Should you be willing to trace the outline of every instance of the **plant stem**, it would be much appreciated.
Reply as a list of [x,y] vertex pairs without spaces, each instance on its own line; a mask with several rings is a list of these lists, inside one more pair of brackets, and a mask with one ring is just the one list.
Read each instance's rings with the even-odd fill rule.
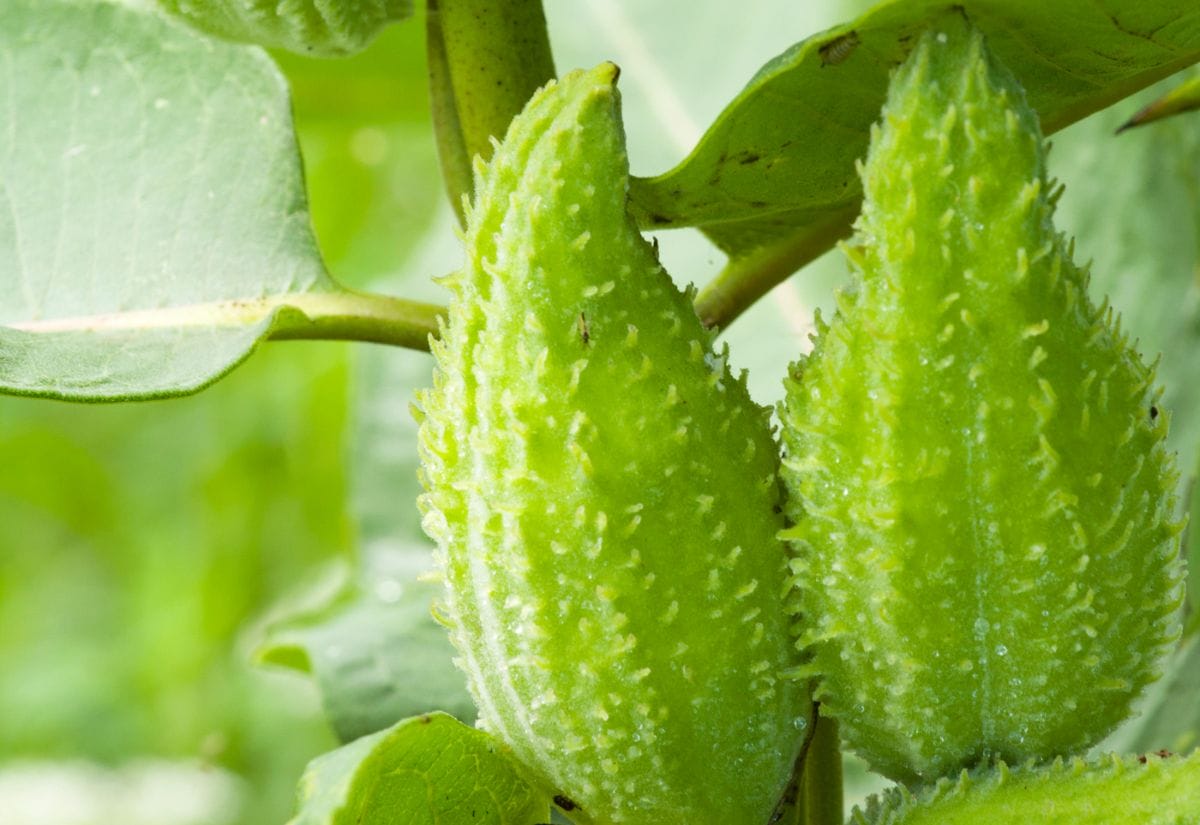
[[492,153],[492,138],[502,138],[512,118],[519,113],[535,90],[556,76],[541,0],[428,0],[426,24],[432,115],[445,182],[452,203],[462,221],[462,198],[472,192],[472,164],[476,154],[486,160]]
[[[445,307],[374,294],[342,290],[335,292],[304,293],[279,299],[277,304],[298,309],[297,313],[284,312],[270,335],[272,340],[312,339],[369,341],[428,351],[428,337],[438,333],[436,318],[446,312]],[[782,243],[767,247],[749,256],[732,261],[696,298],[696,311],[705,325],[723,329],[778,283],[828,248],[833,240],[848,234],[850,216],[839,213]]]
[[844,816],[842,762],[836,721],[828,717],[818,716],[816,728],[806,756],[801,788],[806,825],[842,825]]
[[437,317],[445,314],[445,307],[375,294],[341,290],[332,292],[315,292],[283,297],[278,300],[279,313],[268,337],[272,340],[298,340],[302,339],[353,340],[386,344],[428,351],[430,337],[438,334]]
[[743,257],[734,258],[699,294],[696,301],[697,312],[706,326],[724,328],[773,288],[793,273],[825,252],[838,240],[848,236],[858,208],[857,204],[852,208],[833,212],[820,221],[805,227],[794,234]]

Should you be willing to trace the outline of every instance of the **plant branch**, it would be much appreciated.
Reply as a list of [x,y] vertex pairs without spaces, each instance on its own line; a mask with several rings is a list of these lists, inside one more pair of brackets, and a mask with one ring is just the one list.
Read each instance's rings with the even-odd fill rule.
[[335,292],[317,292],[285,297],[279,301],[279,313],[269,335],[270,340],[299,340],[303,339],[352,340],[385,344],[428,351],[430,337],[438,334],[437,318],[445,313],[445,307],[375,294],[342,290]]
[[[438,333],[436,318],[447,311],[441,306],[380,295],[343,290],[336,292],[305,293],[276,299],[276,303],[284,308],[270,335],[271,340],[315,339],[369,341],[428,351],[428,337]],[[733,260],[696,298],[696,312],[707,326],[724,329],[772,288],[825,251],[838,239],[848,235],[854,212],[839,212],[787,239],[743,258]]]
[[832,212],[820,221],[805,227],[793,234],[745,256],[732,259],[714,279],[700,291],[696,301],[697,312],[706,326],[724,328],[773,288],[799,269],[817,258],[839,240],[848,236],[859,207],[856,203],[853,208]]
[[842,825],[844,817],[842,761],[836,720],[818,715],[816,727],[805,761],[802,783],[802,794],[805,825]]
[[472,192],[472,166],[474,157],[490,158],[493,138],[502,139],[512,118],[519,113],[535,90],[556,76],[541,0],[428,0],[426,23],[432,116],[445,182],[452,203],[462,222],[462,198]]

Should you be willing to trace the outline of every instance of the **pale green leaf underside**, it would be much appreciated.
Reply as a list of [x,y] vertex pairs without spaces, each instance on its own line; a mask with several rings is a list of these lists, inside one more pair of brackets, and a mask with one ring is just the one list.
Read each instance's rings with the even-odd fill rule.
[[412,16],[412,0],[242,0],[157,0],[160,6],[180,15],[199,28],[233,40],[286,49],[300,54],[333,56],[349,54],[364,48],[385,25]]
[[257,655],[260,661],[290,667],[311,673],[321,694],[325,712],[340,741],[347,742],[387,727],[402,718],[437,709],[471,722],[476,714],[462,675],[451,663],[453,653],[445,630],[432,619],[430,606],[438,587],[399,575],[377,581],[370,591],[354,588],[321,608],[284,619],[272,626]]
[[274,325],[302,325],[302,314],[278,312],[285,305],[317,305],[344,295],[326,275],[311,231],[285,85],[271,61],[258,49],[218,43],[150,14],[106,3],[69,3],[58,0],[7,0],[0,8],[0,390],[30,395],[97,400],[174,395],[199,389],[235,366]]
[[312,761],[301,783],[299,814],[289,825],[446,825],[469,822],[473,825],[525,825],[548,821],[548,802],[524,781],[490,735],[462,724],[447,715],[436,713],[404,720],[390,729],[363,738]]
[[804,41],[765,65],[720,116],[686,160],[662,176],[635,181],[631,199],[644,226],[698,226],[733,257],[816,230],[827,246],[837,234],[819,225],[832,214],[841,214],[848,226],[861,195],[853,164],[866,153],[869,126],[879,115],[891,69],[902,61],[921,33],[941,16],[962,9],[987,36],[994,54],[1016,74],[1047,132],[1052,132],[1200,59],[1200,6],[1169,0],[962,0],[956,3],[932,0],[890,0],[856,20]]

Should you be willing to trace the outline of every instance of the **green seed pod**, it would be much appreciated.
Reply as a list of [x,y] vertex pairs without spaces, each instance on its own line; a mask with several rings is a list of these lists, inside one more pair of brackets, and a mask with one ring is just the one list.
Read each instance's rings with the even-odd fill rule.
[[448,281],[454,294],[436,356],[435,388],[420,395],[425,522],[446,582],[444,613],[485,726],[510,746],[577,823],[765,823],[786,785],[810,708],[807,686],[782,675],[797,664],[785,602],[789,582],[775,447],[766,411],[754,404],[695,315],[690,299],[675,287],[625,211],[628,168],[611,63],[571,75],[535,94],[486,168],[480,163],[475,201],[467,225],[468,264]]
[[285,49],[304,55],[336,56],[353,53],[363,48],[388,23],[409,17],[412,13],[412,0],[238,0],[154,0],[159,7],[186,20],[201,30],[229,39]]
[[1078,759],[1042,767],[1028,766],[1012,771],[1003,765],[971,774],[963,773],[956,782],[946,778],[916,796],[899,787],[878,798],[871,798],[865,812],[855,809],[850,825],[1060,825],[1196,825],[1200,822],[1200,751],[1185,757],[1109,757],[1091,764]]
[[804,647],[812,654],[804,672],[818,678],[822,711],[840,719],[843,737],[879,771],[903,782],[930,780],[994,756],[1015,763],[1078,751],[1095,742],[1128,716],[1131,701],[1157,674],[1161,655],[1177,636],[1182,572],[1175,552],[1180,525],[1172,522],[1177,474],[1164,446],[1168,416],[1158,408],[1152,374],[1121,334],[1110,310],[1090,303],[1086,276],[1051,223],[1055,195],[1047,182],[1040,129],[1015,80],[989,58],[981,37],[953,14],[921,43],[895,76],[862,173],[866,199],[850,255],[857,275],[830,325],[819,323],[814,351],[792,369],[784,407],[785,479],[789,492]]

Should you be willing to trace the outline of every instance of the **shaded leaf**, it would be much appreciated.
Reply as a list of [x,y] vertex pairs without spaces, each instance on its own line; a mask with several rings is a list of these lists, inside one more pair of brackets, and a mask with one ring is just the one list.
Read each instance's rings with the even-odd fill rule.
[[429,606],[438,588],[399,570],[391,577],[378,576],[370,586],[346,586],[323,604],[273,623],[256,655],[260,662],[285,666],[311,674],[319,690],[325,712],[340,741],[347,742],[388,727],[400,719],[430,710],[442,710],[467,721],[474,721],[475,710],[460,672],[451,663],[453,652],[444,629],[433,620]]
[[1178,114],[1200,109],[1200,75],[1186,81],[1144,107],[1120,127],[1120,131],[1154,122]]
[[[312,608],[302,609],[271,629],[258,658],[311,673],[330,721],[343,741],[387,727],[401,717],[433,709],[445,710],[469,722],[475,718],[475,707],[467,695],[465,678],[452,661],[454,655],[444,629],[432,619],[430,605],[441,587],[419,577],[432,569],[431,546],[420,527],[416,501],[418,490],[415,422],[408,410],[415,388],[429,383],[432,365],[426,355],[385,348],[356,349],[358,401],[353,405],[354,433],[350,459],[351,506],[357,523],[361,558],[350,585],[334,589]],[[437,232],[431,234],[409,263],[409,276],[386,284],[400,291],[432,290],[424,275],[458,256],[458,241],[451,231],[447,209]],[[333,655],[324,644],[337,647]]]
[[389,23],[407,18],[412,14],[412,0],[293,0],[287,3],[276,0],[156,0],[159,6],[182,17],[200,29],[224,38],[266,46],[280,47],[301,54],[332,56],[348,54],[362,49]]
[[[919,34],[943,15],[962,10],[987,34],[992,51],[1019,77],[1047,132],[1056,130],[1200,59],[1200,8],[1163,0],[1094,3],[1077,0],[1049,3],[1036,0],[977,0],[953,4],[928,0],[895,0],[881,4],[855,21],[810,38],[766,64],[718,118],[689,157],[673,170],[654,178],[634,181],[631,200],[644,227],[697,226],[734,257],[771,244],[802,244],[822,218],[840,211],[848,224],[861,195],[853,163],[865,153],[870,125],[878,118],[890,70],[903,59]],[[826,232],[820,237],[826,246],[840,234]]]
[[463,725],[447,715],[435,713],[404,720],[390,729],[363,738],[312,761],[301,784],[299,814],[289,825],[442,825],[467,821],[484,825],[530,825],[548,820],[548,802],[528,785],[491,735]]
[[202,388],[233,368],[269,333],[279,337],[310,337],[319,319],[344,323],[380,300],[343,291],[326,275],[310,227],[286,86],[272,62],[258,49],[217,43],[151,14],[104,2],[10,0],[0,7],[0,328],[0,391],[77,400],[110,400],[178,395]]

